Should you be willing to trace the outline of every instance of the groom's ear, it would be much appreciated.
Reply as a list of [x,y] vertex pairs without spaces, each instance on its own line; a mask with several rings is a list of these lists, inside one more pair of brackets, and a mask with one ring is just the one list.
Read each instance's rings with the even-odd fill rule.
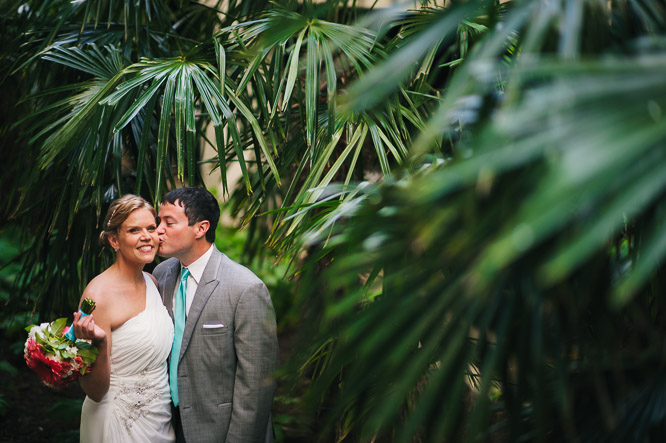
[[210,224],[208,220],[205,220],[198,222],[195,234],[195,239],[199,239],[205,236],[209,228],[210,228]]

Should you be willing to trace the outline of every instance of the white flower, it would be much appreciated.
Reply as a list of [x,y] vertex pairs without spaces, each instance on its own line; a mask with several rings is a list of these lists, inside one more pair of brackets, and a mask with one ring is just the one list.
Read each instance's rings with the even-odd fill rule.
[[66,348],[66,352],[72,354],[76,355],[78,352],[78,348],[75,346],[67,346]]
[[44,337],[44,330],[48,324],[49,323],[43,323],[39,326],[33,326],[29,332],[29,338],[35,339],[36,335],[39,334],[43,339]]

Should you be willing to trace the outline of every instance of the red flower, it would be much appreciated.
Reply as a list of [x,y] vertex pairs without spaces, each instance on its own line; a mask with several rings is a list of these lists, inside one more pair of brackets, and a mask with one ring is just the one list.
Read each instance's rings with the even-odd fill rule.
[[27,345],[27,352],[25,358],[27,365],[37,373],[39,377],[47,386],[56,387],[64,387],[67,383],[67,373],[72,370],[72,365],[67,362],[59,362],[45,355],[35,341],[31,339]]

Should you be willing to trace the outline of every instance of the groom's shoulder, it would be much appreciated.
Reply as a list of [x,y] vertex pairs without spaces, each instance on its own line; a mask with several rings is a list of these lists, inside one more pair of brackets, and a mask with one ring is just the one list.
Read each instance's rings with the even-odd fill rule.
[[232,282],[243,285],[263,283],[259,277],[251,270],[243,265],[233,260],[224,254],[222,252],[221,257],[221,265],[225,268],[226,274],[233,274]]
[[153,271],[153,275],[159,280],[167,273],[169,269],[179,264],[179,262],[177,258],[172,257],[162,262],[155,267]]

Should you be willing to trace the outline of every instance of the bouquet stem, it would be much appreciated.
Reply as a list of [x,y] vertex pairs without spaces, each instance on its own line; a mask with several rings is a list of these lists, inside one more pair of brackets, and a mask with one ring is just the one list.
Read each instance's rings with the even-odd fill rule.
[[[95,301],[89,298],[85,298],[82,303],[79,312],[81,313],[81,317],[85,316],[90,315],[96,306]],[[65,335],[66,338],[75,343],[76,339],[72,323],[69,329]]]

